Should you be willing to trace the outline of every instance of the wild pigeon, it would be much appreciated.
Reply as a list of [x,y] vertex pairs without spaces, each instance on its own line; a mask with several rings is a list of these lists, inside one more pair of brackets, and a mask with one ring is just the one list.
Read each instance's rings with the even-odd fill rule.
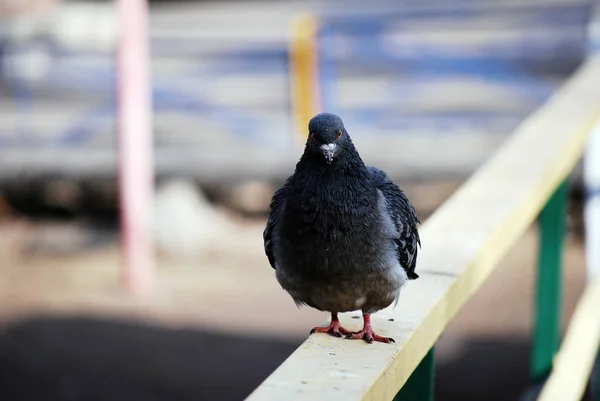
[[[389,343],[395,340],[374,333],[370,321],[371,314],[389,306],[399,298],[401,288],[407,280],[418,278],[415,269],[420,238],[417,228],[419,220],[413,206],[402,191],[379,169],[365,165],[358,153],[340,117],[326,112],[313,117],[308,125],[309,133],[303,154],[296,166],[294,173],[272,197],[268,221],[263,234],[265,252],[280,284],[292,297],[297,305],[305,305],[331,313],[331,324],[325,327],[314,327],[310,333],[328,333],[340,338],[343,333],[348,339],[363,339],[370,343],[374,341]],[[362,310],[364,325],[359,332],[351,332],[340,325],[337,313]]]

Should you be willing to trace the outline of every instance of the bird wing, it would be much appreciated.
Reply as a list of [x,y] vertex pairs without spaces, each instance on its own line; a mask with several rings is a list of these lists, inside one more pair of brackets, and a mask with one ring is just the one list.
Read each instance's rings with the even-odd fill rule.
[[401,265],[407,273],[409,279],[415,279],[419,277],[415,272],[416,263],[418,248],[421,244],[417,226],[420,222],[414,208],[402,190],[388,178],[385,172],[376,168],[377,167],[367,167],[376,186],[383,194],[387,202],[388,211],[395,225],[398,232],[398,236],[395,240],[398,251],[398,258]]
[[289,178],[282,187],[275,192],[270,203],[270,212],[266,227],[263,233],[264,246],[265,252],[271,266],[275,269],[276,266],[273,249],[273,230],[276,224],[286,198]]

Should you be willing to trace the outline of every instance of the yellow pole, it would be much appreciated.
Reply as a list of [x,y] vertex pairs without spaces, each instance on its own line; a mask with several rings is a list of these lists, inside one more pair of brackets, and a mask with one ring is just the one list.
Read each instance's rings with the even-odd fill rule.
[[317,20],[313,14],[303,14],[294,19],[292,27],[292,35],[290,45],[290,74],[293,118],[297,135],[303,144],[306,140],[308,121],[321,110],[320,101],[318,71]]

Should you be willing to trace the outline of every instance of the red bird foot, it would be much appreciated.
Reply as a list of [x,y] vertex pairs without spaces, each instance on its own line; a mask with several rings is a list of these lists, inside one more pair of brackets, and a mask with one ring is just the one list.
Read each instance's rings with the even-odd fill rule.
[[329,326],[323,327],[316,327],[311,330],[309,334],[318,333],[326,333],[339,338],[343,335],[351,335],[352,332],[342,327],[339,321],[336,313],[332,313],[332,320]]
[[364,325],[363,329],[357,332],[354,332],[347,335],[345,339],[364,339],[367,343],[380,342],[389,344],[395,342],[394,338],[380,336],[375,334],[371,326],[370,319],[370,314],[363,313]]
[[395,341],[394,339],[389,337],[385,337],[378,335],[373,332],[372,327],[367,330],[364,329],[359,331],[348,334],[345,338],[348,339],[364,339],[367,343],[380,342],[389,344],[390,343],[394,343]]

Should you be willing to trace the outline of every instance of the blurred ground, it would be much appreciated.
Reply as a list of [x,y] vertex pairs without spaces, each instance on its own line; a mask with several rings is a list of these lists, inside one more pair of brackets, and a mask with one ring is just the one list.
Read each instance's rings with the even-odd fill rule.
[[[254,388],[306,338],[309,329],[327,319],[327,315],[305,308],[299,310],[277,284],[262,250],[263,219],[245,219],[227,214],[231,227],[213,249],[186,263],[161,257],[156,292],[146,299],[133,299],[124,294],[119,284],[118,255],[114,233],[110,228],[96,231],[90,223],[59,223],[10,218],[0,219],[0,323],[0,392],[3,400],[107,400],[240,399]],[[437,400],[516,400],[527,386],[528,362],[537,238],[533,227],[515,247],[483,288],[467,305],[442,336],[437,347]],[[577,236],[570,234],[565,259],[565,318],[570,315],[584,283],[583,247]],[[435,199],[433,189],[414,186],[407,190],[420,206],[418,199]],[[436,192],[438,202],[448,195],[454,184]],[[428,207],[419,207],[421,215],[426,216],[432,210]]]

